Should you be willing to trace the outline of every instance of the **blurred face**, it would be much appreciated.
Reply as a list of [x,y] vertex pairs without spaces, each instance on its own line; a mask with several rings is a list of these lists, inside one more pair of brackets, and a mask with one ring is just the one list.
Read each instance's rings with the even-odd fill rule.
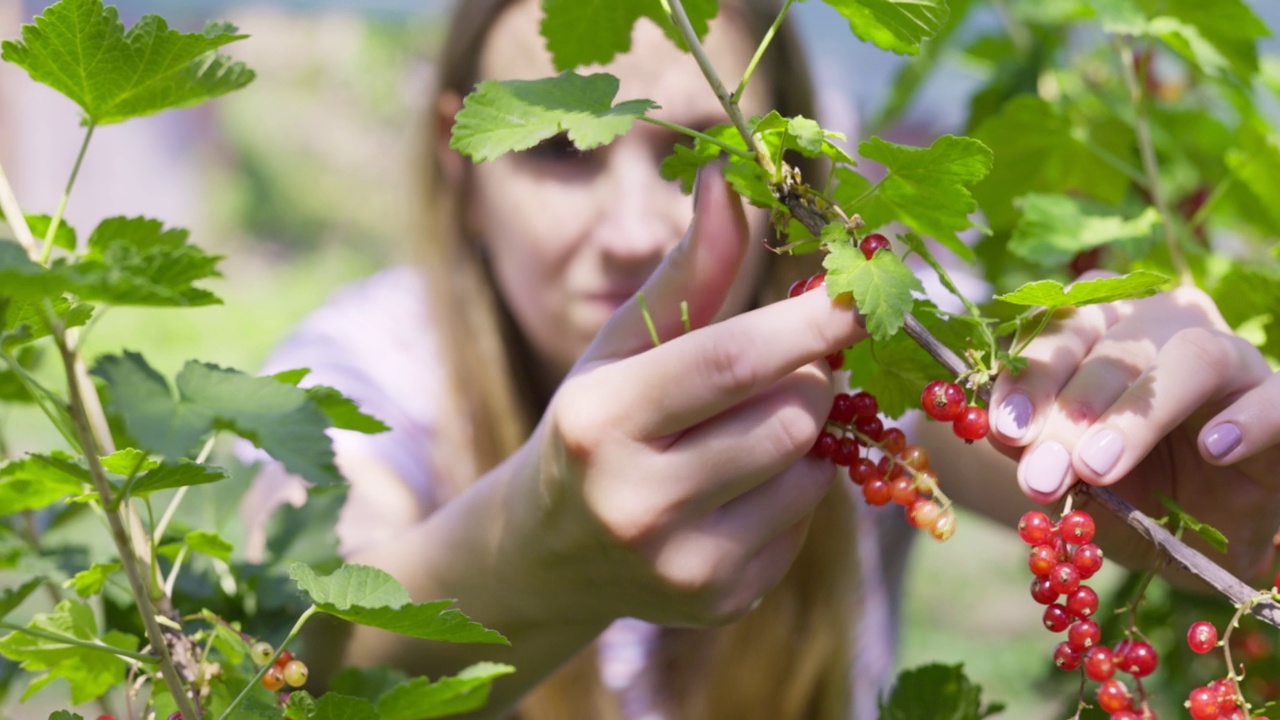
[[[489,257],[500,293],[537,355],[544,372],[559,378],[567,371],[610,315],[638,290],[663,257],[681,238],[692,218],[692,203],[676,184],[661,179],[658,166],[682,135],[639,121],[629,133],[608,146],[582,153],[561,136],[522,153],[512,154],[471,168],[468,219]],[[661,106],[654,116],[698,130],[725,121],[724,113],[691,57],[677,50],[654,23],[642,19],[634,29],[632,51],[602,68],[580,68],[582,74],[603,70],[620,78],[619,100],[649,97]],[[481,79],[530,79],[557,75],[538,30],[542,11],[535,0],[518,0],[501,15],[487,38],[481,57]],[[739,20],[724,13],[712,25],[705,43],[711,59],[727,83],[737,82],[755,49]],[[726,308],[740,309],[748,303],[766,251],[754,249]],[[766,87],[757,78],[742,101],[747,116],[765,112]],[[765,213],[749,209],[752,242],[765,236]]]

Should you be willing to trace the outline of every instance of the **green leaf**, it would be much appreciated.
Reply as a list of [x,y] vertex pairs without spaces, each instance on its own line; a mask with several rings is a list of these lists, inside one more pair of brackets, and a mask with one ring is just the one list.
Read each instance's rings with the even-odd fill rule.
[[451,608],[452,599],[417,604],[412,603],[407,591],[390,575],[373,567],[358,565],[344,565],[329,576],[317,576],[314,570],[302,563],[294,563],[290,568],[290,575],[319,610],[355,623],[384,629],[417,638],[456,642],[495,643],[509,644],[503,636],[472,621],[459,611]]
[[0,516],[26,511],[41,509],[59,501],[68,496],[81,493],[89,479],[87,472],[70,462],[69,456],[58,454],[57,456],[33,455],[0,467]]
[[207,609],[203,609],[200,613],[202,617],[210,626],[213,637],[212,641],[215,648],[223,654],[231,665],[237,665],[251,653],[251,647],[239,631],[228,626],[225,622],[221,622],[217,614]]
[[[333,462],[332,444],[325,432],[329,420],[304,391],[268,377],[254,377],[235,371],[192,361],[186,364],[176,379],[177,399],[165,379],[153,370],[139,354],[128,352],[121,356],[107,356],[99,360],[93,372],[106,381],[110,389],[109,407],[123,419],[128,432],[142,448],[170,458],[188,457],[193,448],[215,430],[229,430],[244,437],[276,458],[289,470],[318,485],[340,484],[341,478]],[[180,465],[169,471],[178,473],[183,484],[216,480],[205,470]],[[140,478],[138,485],[159,490],[159,481]]]
[[108,563],[95,563],[88,568],[77,573],[65,582],[62,587],[74,590],[79,597],[86,598],[99,594],[112,574],[122,568],[122,564],[118,561]]
[[1276,141],[1275,136],[1252,124],[1244,124],[1239,134],[1238,146],[1228,151],[1225,162],[1231,173],[1258,198],[1264,201],[1258,205],[1276,222],[1280,224],[1280,209],[1273,200],[1275,189],[1280,181],[1280,144]]
[[1196,519],[1181,507],[1174,499],[1163,493],[1157,491],[1156,495],[1161,502],[1170,512],[1176,527],[1180,526],[1191,530],[1197,533],[1210,545],[1220,553],[1226,553],[1228,541],[1224,534],[1215,528]]
[[1143,270],[1120,276],[1072,283],[1068,290],[1060,283],[1050,280],[1044,280],[1028,283],[1010,293],[998,295],[994,299],[1017,305],[1046,307],[1051,310],[1059,308],[1109,302],[1146,297],[1154,294],[1169,283],[1169,277]]
[[30,260],[26,252],[17,242],[0,239],[0,297],[9,297],[21,300],[40,300],[59,296],[65,284],[64,280],[40,265]]
[[[617,55],[630,50],[634,23],[641,17],[648,17],[658,24],[680,47],[684,47],[658,0],[542,0],[544,17],[540,28],[557,70],[567,70],[592,63],[607,64]],[[718,0],[686,0],[683,4],[695,32],[700,39],[706,35],[709,20],[717,14]]]
[[30,579],[18,586],[8,588],[0,596],[0,620],[22,604],[43,582],[43,578],[37,577]]
[[859,151],[865,158],[881,163],[888,173],[871,194],[860,192],[857,197],[847,197],[846,193],[860,190],[855,182],[846,190],[845,182],[852,173],[840,175],[843,184],[837,188],[835,199],[847,213],[860,213],[870,229],[894,220],[899,221],[921,235],[933,237],[967,262],[974,262],[973,251],[956,237],[956,233],[973,226],[968,216],[978,208],[969,188],[986,176],[992,167],[992,153],[984,144],[971,138],[943,135],[927,149],[894,144],[875,137],[859,146]]
[[213,483],[228,478],[227,472],[218,467],[191,462],[184,459],[177,462],[165,462],[135,479],[128,487],[128,494],[133,497],[144,497],[152,493],[162,490]]
[[82,299],[126,306],[203,306],[222,302],[213,294],[192,284],[198,281],[221,276],[216,268],[221,256],[210,256],[201,249],[187,243],[188,231],[178,228],[164,229],[161,221],[140,217],[114,217],[103,220],[90,237],[85,255],[73,261],[59,260],[52,266],[52,272],[65,279],[67,289]]
[[332,387],[317,385],[305,389],[308,396],[328,417],[332,427],[370,434],[385,432],[390,429],[384,422],[360,411],[356,402],[342,395],[340,391]]
[[965,676],[961,665],[932,664],[901,672],[887,700],[880,703],[880,720],[979,720],[1002,710],[1003,706],[998,703],[982,706],[982,689]]
[[[77,246],[77,235],[74,229],[62,219],[54,235],[53,240],[54,245],[69,251],[75,251]],[[52,217],[45,214],[27,214],[25,216],[29,227],[34,237],[43,241],[52,223]],[[4,213],[0,213],[1,220]]]
[[372,668],[347,667],[335,674],[328,687],[332,691],[347,695],[361,697],[376,702],[381,696],[395,687],[410,679],[403,671],[387,666],[379,666]]
[[924,292],[923,286],[911,270],[893,252],[878,252],[868,261],[861,251],[849,241],[830,244],[831,252],[824,258],[823,264],[827,271],[826,280],[828,290],[833,296],[847,292],[852,293],[859,310],[867,316],[867,328],[873,338],[884,340],[901,329],[906,313],[910,312],[914,299],[911,291]]
[[300,720],[381,720],[380,716],[372,703],[366,699],[344,695],[334,692],[328,692],[318,698],[313,697],[304,691],[292,692],[284,710],[286,716]]
[[923,41],[936,35],[946,22],[949,12],[946,0],[823,0],[848,20],[853,31],[858,37],[883,49],[900,54],[917,55]]
[[[46,672],[32,683],[24,695],[24,700],[55,679],[62,678],[69,682],[72,704],[80,704],[102,696],[113,686],[124,682],[127,665],[124,660],[106,651],[94,652],[75,646],[14,631],[0,640],[0,654],[21,664],[23,669],[33,673]],[[89,642],[101,642],[116,648],[137,651],[138,638],[112,630],[100,639],[92,609],[86,604],[66,599],[57,605],[52,613],[38,614],[28,623],[28,627]]]
[[109,472],[126,477],[151,470],[159,466],[160,462],[152,459],[144,452],[135,448],[125,448],[100,459],[103,468]]
[[90,304],[74,303],[63,297],[47,298],[40,299],[0,301],[0,348],[9,351],[53,334],[47,311],[51,307],[65,329],[86,325],[95,308]]
[[[692,191],[698,170],[704,165],[713,161],[720,157],[723,151],[721,146],[696,137],[691,146],[683,144],[675,145],[672,153],[665,158],[660,166],[660,174],[664,179],[680,182],[683,191],[688,194]],[[739,133],[733,125],[725,123],[713,126],[703,131],[703,134],[716,139],[731,146],[745,151],[746,147]]]
[[193,551],[228,562],[234,549],[233,545],[216,533],[198,530],[187,533],[184,539],[185,544]]
[[465,713],[480,709],[487,703],[492,682],[497,678],[514,672],[515,668],[509,665],[489,662],[480,662],[468,667],[453,677],[444,677],[432,683],[427,677],[418,677],[389,691],[377,701],[377,711],[381,720],[421,720]]
[[4,41],[2,58],[25,69],[34,80],[47,84],[76,102],[85,112],[88,123],[107,124],[159,112],[166,109],[192,106],[239,88],[253,80],[253,73],[241,63],[233,63],[215,49],[248,36],[223,31],[210,34],[181,33],[170,29],[161,17],[149,14],[126,32],[114,6],[105,8],[100,0],[63,0],[47,8],[34,24],[22,26],[22,41]]
[[1280,359],[1280,329],[1275,326],[1275,319],[1268,310],[1273,312],[1280,307],[1280,268],[1264,262],[1247,263],[1233,263],[1209,291],[1224,318],[1238,334],[1246,323],[1262,323],[1262,331],[1265,336],[1261,342],[1255,342],[1266,355],[1274,360]]
[[657,106],[650,100],[634,100],[612,105],[620,85],[618,79],[611,75],[599,73],[585,76],[565,71],[559,76],[537,80],[483,81],[465,98],[463,107],[455,117],[450,147],[481,163],[509,152],[525,150],[564,131],[577,148],[587,150],[608,143],[629,130],[634,120]]
[[50,714],[48,720],[84,720],[84,718],[79,714],[64,710],[58,710]]
[[973,192],[992,228],[998,231],[1013,228],[1017,217],[1013,200],[1030,192],[1071,192],[1109,204],[1118,204],[1128,191],[1131,181],[1124,172],[1105,160],[1099,152],[1126,160],[1133,156],[1132,131],[1118,121],[1077,128],[1053,106],[1037,97],[1025,94],[1011,100],[975,130],[974,137],[990,147],[995,159],[991,171],[984,180],[974,186]]
[[1150,206],[1135,218],[1128,219],[1090,203],[1064,195],[1033,193],[1021,198],[1022,217],[1015,229],[1007,247],[1008,251],[1042,267],[1057,267],[1069,262],[1077,253],[1114,243],[1149,240],[1160,219],[1158,211]]
[[1266,25],[1243,0],[1215,0],[1211,3],[1205,3],[1200,0],[1139,0],[1140,5],[1151,19],[1150,31],[1168,41],[1172,48],[1194,63],[1209,61],[1210,66],[1201,68],[1212,76],[1222,60],[1241,79],[1247,82],[1258,72],[1258,39],[1271,35]]

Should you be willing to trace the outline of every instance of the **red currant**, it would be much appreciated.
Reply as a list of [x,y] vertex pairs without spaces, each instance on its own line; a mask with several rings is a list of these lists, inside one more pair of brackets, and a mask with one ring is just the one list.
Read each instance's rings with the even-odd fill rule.
[[890,242],[885,236],[879,233],[871,233],[862,238],[859,244],[859,248],[862,252],[867,260],[871,260],[875,253],[881,249],[890,247]]
[[812,453],[820,458],[827,459],[833,457],[838,445],[838,440],[832,432],[823,431],[819,435],[815,443]]
[[1066,642],[1060,642],[1055,648],[1053,655],[1055,665],[1062,670],[1074,670],[1080,667],[1083,658],[1080,652],[1071,646]]
[[1188,630],[1187,641],[1191,650],[1199,654],[1207,653],[1217,645],[1218,635],[1215,625],[1207,621],[1199,621],[1192,624]]
[[1046,513],[1033,509],[1022,516],[1017,526],[1019,534],[1023,541],[1032,546],[1047,543],[1053,532],[1052,522]]
[[1194,689],[1189,694],[1186,706],[1194,720],[1216,720],[1221,714],[1216,695],[1207,687],[1202,686]]
[[1099,601],[1096,591],[1086,585],[1080,585],[1068,595],[1066,606],[1072,615],[1084,619],[1092,617],[1097,610]]
[[281,690],[285,683],[282,665],[272,665],[261,678],[261,683],[268,691],[275,692]]
[[807,279],[801,279],[792,283],[789,287],[787,293],[787,298],[793,298],[801,295],[804,291],[807,283]]
[[884,430],[883,424],[878,416],[874,415],[869,417],[859,416],[855,421],[854,426],[857,431],[868,438],[871,442],[878,443],[881,441]]
[[871,480],[883,480],[883,475],[878,468],[876,463],[867,458],[859,458],[855,463],[850,466],[850,476],[852,481],[858,485],[862,485]]
[[837,465],[846,467],[851,466],[854,461],[858,458],[858,448],[856,443],[853,438],[847,437],[843,437],[838,439],[835,449],[832,455],[833,462]]
[[1046,577],[1035,577],[1032,581],[1030,590],[1032,598],[1041,605],[1050,605],[1058,601],[1059,594],[1052,589],[1049,579]]
[[804,293],[822,286],[825,281],[826,272],[819,272],[809,278],[806,282],[803,289]]
[[919,497],[919,493],[915,486],[915,482],[913,478],[909,476],[899,476],[890,483],[891,497],[894,503],[903,506],[911,506]]
[[1095,533],[1095,524],[1093,519],[1086,511],[1074,510],[1062,517],[1059,526],[1060,533],[1067,542],[1073,545],[1081,545],[1090,543]]
[[888,504],[890,502],[892,492],[889,484],[882,479],[876,479],[865,482],[862,486],[864,498],[870,505],[877,506]]
[[306,683],[309,673],[307,666],[301,661],[295,659],[286,664],[283,669],[283,677],[285,681],[289,686],[294,688],[301,687]]
[[1131,699],[1129,691],[1123,682],[1115,678],[1102,682],[1097,691],[1097,698],[1099,706],[1105,711],[1114,713],[1131,708]]
[[912,445],[903,449],[898,460],[901,464],[918,471],[923,471],[929,468],[930,464],[930,459],[928,453],[923,447],[916,445]]
[[858,392],[852,396],[855,410],[855,415],[860,418],[871,418],[877,415],[879,410],[877,401],[875,397],[869,393],[863,392]]
[[899,428],[886,428],[882,434],[880,442],[883,451],[889,455],[894,456],[902,454],[907,446],[907,441],[905,433]]
[[1067,594],[1072,592],[1079,586],[1081,579],[1079,570],[1073,564],[1065,562],[1059,562],[1049,574],[1052,589],[1061,594]]
[[1101,630],[1097,623],[1091,620],[1078,620],[1070,625],[1068,629],[1068,643],[1074,648],[1082,652],[1086,651],[1098,645],[1101,638]]
[[1031,548],[1028,562],[1031,572],[1038,577],[1048,577],[1058,563],[1057,554],[1051,545],[1043,544]]
[[1114,676],[1115,669],[1113,659],[1113,652],[1110,648],[1103,646],[1096,646],[1089,650],[1084,659],[1084,672],[1089,678],[1099,682],[1103,682],[1110,679]]
[[970,442],[979,440],[986,436],[989,430],[987,411],[979,406],[970,405],[963,410],[962,414],[953,421],[953,430],[956,436]]
[[1045,610],[1043,617],[1044,626],[1051,632],[1057,633],[1067,629],[1071,623],[1071,618],[1065,607],[1057,602],[1048,606]]
[[268,643],[264,641],[259,641],[252,646],[250,654],[252,659],[255,664],[260,666],[269,662],[274,654],[274,648]]
[[963,389],[960,385],[939,379],[929,382],[924,388],[921,400],[922,406],[926,413],[935,420],[950,422],[955,420],[965,411],[967,398]]
[[1103,563],[1103,552],[1096,544],[1088,543],[1076,548],[1071,557],[1071,562],[1079,570],[1082,579],[1087,579],[1093,576],[1101,567]]
[[945,541],[949,539],[954,535],[956,527],[956,517],[950,508],[942,511],[929,529],[931,536],[938,541]]
[[834,396],[832,406],[828,414],[829,419],[837,423],[846,425],[852,422],[855,416],[855,409],[853,404],[852,395],[845,393],[839,393]]
[[274,665],[282,668],[293,659],[293,655],[291,651],[283,649],[276,658]]
[[907,519],[912,526],[919,529],[930,529],[941,515],[941,509],[930,499],[918,499],[906,509]]
[[1229,678],[1221,678],[1211,682],[1207,687],[1215,694],[1220,712],[1224,714],[1229,713],[1239,708],[1237,685]]
[[179,712],[173,712],[168,718],[168,720],[183,720],[183,715]]
[[1138,678],[1146,677],[1154,671],[1158,663],[1158,656],[1155,650],[1149,643],[1140,640],[1131,642],[1119,659],[1119,669]]
[[845,357],[843,350],[824,356],[830,370],[834,372],[842,369],[844,365]]

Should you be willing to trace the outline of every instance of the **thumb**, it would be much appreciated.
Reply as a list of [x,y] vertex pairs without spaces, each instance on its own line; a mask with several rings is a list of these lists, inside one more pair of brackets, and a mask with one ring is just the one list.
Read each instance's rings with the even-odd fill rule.
[[719,311],[741,269],[748,249],[746,217],[740,200],[730,187],[719,167],[706,166],[700,171],[695,184],[693,220],[683,239],[667,256],[636,295],[618,309],[589,346],[579,364],[634,355],[654,346],[641,306],[641,296],[661,340],[668,340],[684,332],[680,304],[687,301],[691,328],[708,324]]

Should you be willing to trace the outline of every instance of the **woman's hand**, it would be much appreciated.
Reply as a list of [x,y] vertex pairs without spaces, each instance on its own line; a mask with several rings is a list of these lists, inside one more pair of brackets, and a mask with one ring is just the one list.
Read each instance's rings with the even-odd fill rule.
[[[824,292],[813,292],[710,324],[736,286],[750,248],[740,205],[718,173],[699,178],[694,224],[689,234],[642,290],[664,343],[654,348],[635,298],[615,314],[558,390],[532,439],[513,460],[525,469],[507,474],[519,487],[512,491],[522,517],[512,538],[557,613],[580,620],[632,616],[667,624],[713,625],[739,617],[782,578],[801,547],[813,509],[830,488],[834,473],[830,463],[807,456],[829,412],[833,392],[823,357],[864,337],[851,309],[835,307]],[[679,319],[680,301],[687,301],[694,330],[684,335]]]
[[[1057,500],[1079,479],[1096,486],[1111,486],[1148,514],[1168,515],[1154,493],[1165,493],[1196,518],[1222,531],[1229,538],[1229,560],[1209,549],[1208,555],[1247,579],[1255,576],[1269,564],[1280,515],[1280,411],[1280,383],[1256,348],[1232,332],[1209,297],[1197,289],[1184,287],[1145,299],[1085,307],[1064,315],[1026,349],[1027,368],[1016,376],[1002,375],[991,392],[992,441],[1017,462],[1018,483],[1027,496],[1042,503]],[[1129,532],[1128,542],[1119,548],[1121,557],[1134,563],[1149,560],[1149,546]],[[1096,512],[1098,522],[1119,523]]]

